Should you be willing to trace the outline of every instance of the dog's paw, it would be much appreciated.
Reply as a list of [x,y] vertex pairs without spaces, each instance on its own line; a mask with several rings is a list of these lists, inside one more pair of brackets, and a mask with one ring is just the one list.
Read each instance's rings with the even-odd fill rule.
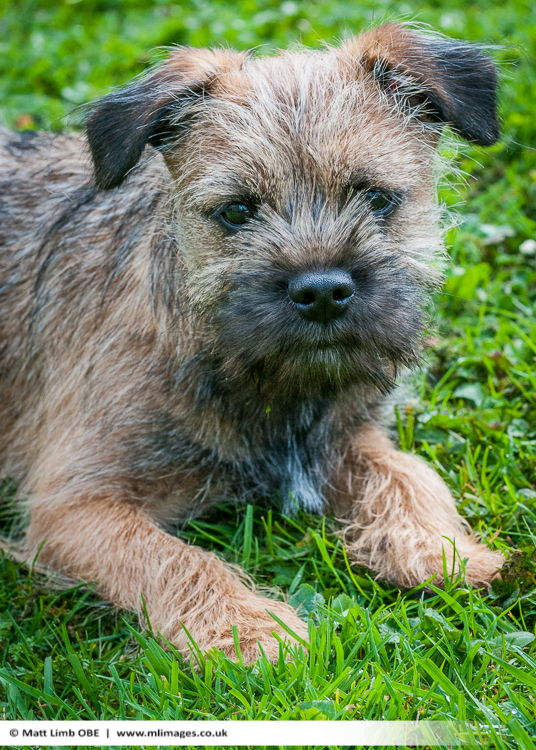
[[465,580],[474,586],[489,587],[492,581],[496,578],[500,576],[500,572],[505,560],[502,554],[491,550],[483,544],[478,544],[472,549],[467,563],[465,569]]
[[[287,632],[269,613],[275,614],[299,639],[307,641],[308,637],[307,626],[296,614],[294,610],[284,603],[263,599],[264,610],[255,609],[252,613],[241,612],[236,624],[240,651],[240,655],[237,654],[235,642],[231,628],[210,643],[210,647],[223,651],[230,658],[248,664],[253,663],[262,653],[270,660],[276,663],[279,658],[281,640],[290,645],[296,646],[301,642]],[[283,658],[288,658],[286,653]]]
[[473,537],[462,537],[456,539],[456,557],[453,562],[453,549],[443,548],[442,555],[437,554],[429,559],[426,572],[419,583],[436,574],[434,585],[444,587],[444,554],[446,558],[447,575],[455,577],[461,573],[466,583],[478,588],[489,588],[493,580],[500,576],[500,571],[504,563],[504,558],[500,553],[491,550],[485,545],[476,541]]

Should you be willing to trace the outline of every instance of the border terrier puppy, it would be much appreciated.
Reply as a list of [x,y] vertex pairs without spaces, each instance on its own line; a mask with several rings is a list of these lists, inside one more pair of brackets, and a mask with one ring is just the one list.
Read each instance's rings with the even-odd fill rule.
[[389,24],[370,30],[334,49],[296,51],[259,59],[229,50],[176,49],[158,69],[96,102],[87,119],[87,137],[1,133],[0,140],[0,462],[31,500],[25,554],[86,581],[97,581],[103,596],[120,606],[139,609],[142,594],[153,626],[186,653],[189,643],[183,624],[202,648],[218,647],[233,655],[232,625],[238,625],[244,659],[255,659],[259,642],[269,657],[277,658],[279,629],[268,609],[301,634],[304,626],[288,605],[265,599],[247,587],[236,572],[215,556],[167,534],[166,526],[199,513],[217,500],[280,499],[287,511],[295,505],[320,514],[328,505],[346,524],[347,547],[352,559],[399,586],[412,587],[435,574],[442,581],[444,553],[450,567],[467,558],[467,581],[485,586],[497,573],[503,558],[475,540],[438,475],[420,458],[397,450],[378,425],[380,407],[402,367],[418,363],[423,331],[423,304],[441,279],[438,261],[443,251],[435,189],[436,149],[444,123],[471,142],[488,146],[498,139],[495,67],[478,47]]

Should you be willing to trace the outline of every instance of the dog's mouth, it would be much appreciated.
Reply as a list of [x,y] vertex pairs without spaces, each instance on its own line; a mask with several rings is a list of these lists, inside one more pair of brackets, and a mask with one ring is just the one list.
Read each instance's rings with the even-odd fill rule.
[[[313,390],[317,388],[321,390],[337,391],[349,386],[360,384],[375,385],[385,392],[392,389],[398,368],[403,363],[388,353],[371,346],[330,341],[320,344],[298,347],[282,358],[279,373],[281,379],[291,381],[295,378],[299,385],[300,389]],[[403,364],[410,364],[409,357]]]
[[295,298],[289,299],[287,292],[255,275],[250,279],[235,280],[213,320],[217,343],[217,354],[227,377],[234,379],[253,378],[260,387],[280,387],[288,392],[338,391],[354,384],[374,385],[384,391],[391,389],[398,368],[417,363],[422,327],[422,293],[403,270],[395,269],[386,279],[367,275],[367,282],[349,284],[349,275],[338,272],[311,279],[311,274],[301,274],[292,292]]
[[244,347],[233,351],[226,346],[220,350],[223,355],[220,359],[226,378],[237,381],[247,381],[254,384],[258,390],[286,397],[306,397],[316,394],[332,397],[352,386],[367,386],[386,393],[394,388],[397,372],[402,365],[412,365],[418,361],[416,350],[406,351],[403,356],[380,350],[371,343],[349,342],[347,336],[336,336],[332,333],[321,338],[317,334],[312,341],[308,336],[289,341],[280,341],[278,346],[253,349]]

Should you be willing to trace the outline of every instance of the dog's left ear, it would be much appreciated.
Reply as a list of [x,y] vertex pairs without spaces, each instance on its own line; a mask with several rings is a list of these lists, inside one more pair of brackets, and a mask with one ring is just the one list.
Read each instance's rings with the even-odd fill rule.
[[158,148],[175,141],[187,130],[188,120],[195,116],[195,106],[202,104],[220,75],[241,68],[247,55],[229,50],[217,50],[181,48],[173,53],[160,68],[136,80],[124,88],[105,96],[92,105],[86,124],[87,135],[94,166],[95,180],[98,187],[108,190],[119,186],[139,160],[146,145]]
[[455,131],[471,142],[484,146],[490,146],[498,140],[500,133],[497,111],[497,70],[491,59],[482,53],[480,46],[430,34],[419,33],[408,27],[396,24],[385,24],[346,42],[345,49],[363,69],[369,70],[388,93],[403,97],[405,87],[416,104],[426,103],[416,110],[425,114],[426,119],[449,124]]

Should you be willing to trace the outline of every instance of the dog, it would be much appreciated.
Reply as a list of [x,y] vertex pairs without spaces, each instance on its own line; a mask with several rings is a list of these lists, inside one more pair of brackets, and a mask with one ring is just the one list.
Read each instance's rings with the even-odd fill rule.
[[382,406],[401,369],[419,364],[427,300],[441,282],[441,213],[435,193],[439,141],[445,125],[470,142],[488,147],[499,138],[496,67],[478,46],[387,23],[329,49],[284,52],[264,58],[230,50],[178,48],[156,69],[96,101],[87,115],[87,136],[0,132],[0,464],[30,500],[25,555],[79,579],[97,582],[102,596],[121,607],[147,611],[153,628],[187,654],[190,634],[202,650],[215,647],[234,656],[233,626],[237,626],[244,661],[254,661],[260,647],[274,660],[285,632],[270,611],[301,639],[305,626],[289,605],[260,596],[218,557],[165,531],[222,499],[279,501],[288,513],[296,506],[319,514],[329,508],[343,521],[349,558],[400,587],[412,587],[432,577],[441,586],[444,560],[476,586],[489,585],[504,558],[475,540],[444,482],[420,457],[397,450],[381,427]]

